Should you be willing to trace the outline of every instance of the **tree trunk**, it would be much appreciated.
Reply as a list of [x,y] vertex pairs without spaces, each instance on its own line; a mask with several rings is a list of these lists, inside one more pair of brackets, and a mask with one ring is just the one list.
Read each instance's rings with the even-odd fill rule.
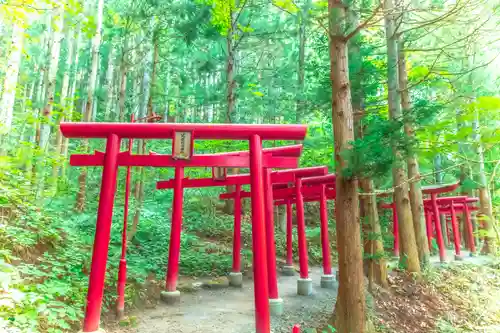
[[[393,181],[395,197],[395,201],[399,223],[400,245],[400,264],[410,272],[416,273],[420,273],[420,267],[418,251],[416,244],[412,213],[410,203],[408,184],[408,180],[406,175],[402,153],[398,150],[396,141],[393,144],[393,152],[395,156],[395,161],[393,167]],[[388,88],[388,102],[390,119],[393,121],[402,121],[402,115],[400,97],[398,90],[398,62],[397,37],[395,33],[395,21],[394,16],[395,10],[393,0],[385,0],[384,3],[387,46]]]
[[[66,34],[66,38],[68,50],[67,54],[66,63],[66,69],[65,67],[63,78],[60,95],[60,104],[62,111],[58,119],[56,127],[57,132],[56,135],[55,153],[59,156],[62,152],[63,148],[63,137],[59,127],[60,122],[64,122],[68,114],[67,103],[67,99],[69,88],[70,74],[72,70],[73,56],[73,32],[70,28]],[[57,181],[59,170],[60,162],[56,161],[53,166],[52,171],[52,182],[54,190],[57,190]]]
[[[423,197],[421,189],[420,174],[418,161],[416,153],[412,151],[407,158],[408,178],[411,180],[410,185],[410,202],[415,235],[420,261],[423,266],[429,264],[429,251],[425,223]],[[404,43],[401,36],[399,36],[398,43],[399,54],[398,63],[399,85],[401,93],[401,104],[405,121],[404,126],[406,135],[411,139],[415,141],[415,133],[413,128],[414,120],[411,108],[410,96],[408,88],[408,75],[406,65],[406,56],[404,52]]]
[[[236,13],[230,8],[230,20],[231,24],[226,38],[227,48],[226,71],[227,97],[227,107],[225,121],[227,123],[232,123],[232,118],[234,115],[236,99],[235,98],[235,94],[236,82],[234,78],[235,74],[235,56],[236,52],[235,47],[235,32],[237,28]],[[234,200],[226,200],[224,204],[224,212],[227,214],[233,214],[234,208]],[[226,192],[234,192],[236,186],[226,186]],[[234,174],[238,173],[237,169],[230,169],[227,171],[233,171]],[[236,9],[239,5],[239,1],[236,0]]]
[[[96,30],[92,42],[92,54],[91,71],[88,82],[87,100],[85,106],[85,111],[83,117],[83,122],[90,122],[92,119],[92,111],[93,101],[98,70],[99,58],[99,49],[101,41],[101,32],[103,20],[103,14],[104,0],[100,0],[98,1]],[[85,206],[86,184],[87,172],[87,168],[83,167],[80,176],[78,177],[79,185],[79,191],[77,195],[75,209],[80,212],[84,210]],[[82,144],[84,153],[88,151],[88,140],[83,140]]]
[[[360,187],[365,195],[362,196],[360,202],[360,214],[363,222],[363,226],[365,257],[364,259],[367,270],[369,282],[369,290],[373,291],[373,282],[384,288],[388,286],[387,277],[387,263],[385,258],[380,224],[378,211],[376,203],[376,195],[368,193],[374,193],[374,187],[373,180],[369,178],[363,178],[359,180]],[[355,36],[349,40],[348,49],[348,54],[349,66],[352,70],[351,75],[351,95],[355,126],[355,137],[362,139],[364,135],[364,129],[363,120],[366,116],[364,108],[364,96],[363,84],[365,80],[363,69],[363,59],[361,53],[361,41],[359,36]],[[348,16],[350,26],[355,27],[359,25],[357,13],[350,11]]]
[[479,198],[479,213],[478,220],[482,223],[485,233],[483,246],[480,253],[487,254],[495,253],[495,245],[494,226],[495,222],[492,209],[492,204],[485,172],[484,153],[483,146],[481,141],[480,126],[480,117],[478,108],[475,108],[475,118],[473,122],[473,129],[474,137],[473,142],[475,142],[476,148],[476,154],[478,162],[477,171],[478,169],[477,178]]
[[[138,118],[148,117],[152,116],[152,90],[153,92],[157,73],[156,69],[158,58],[158,42],[155,37],[153,41],[154,45],[154,51],[151,47],[146,57],[145,67],[142,85],[143,97]],[[144,200],[144,186],[145,170],[143,167],[139,167],[137,171],[138,175],[139,175],[135,185],[135,190],[136,206],[131,229],[128,239],[131,240],[135,235],[139,222]],[[146,140],[138,140],[137,154],[146,154]]]
[[299,48],[298,71],[297,93],[296,110],[296,123],[300,124],[304,116],[305,103],[304,98],[305,72],[305,51],[307,39],[306,33],[307,19],[309,8],[309,1],[307,1],[304,8],[299,10],[298,14],[299,24]]
[[50,50],[50,62],[48,74],[47,88],[47,101],[42,113],[42,122],[40,128],[40,137],[39,146],[42,151],[48,150],[48,147],[51,129],[52,115],[55,93],[57,74],[59,62],[60,48],[63,37],[62,31],[63,29],[63,10],[59,9],[57,13],[55,13],[52,24],[54,29],[52,43]]
[[107,91],[106,104],[104,116],[104,121],[109,121],[111,112],[113,108],[114,102],[114,96],[113,91],[114,87],[113,84],[114,68],[115,56],[115,52],[116,42],[114,37],[110,43],[110,48],[108,60],[108,65],[107,69],[106,76],[105,90]]
[[14,22],[13,27],[11,41],[10,51],[7,57],[7,67],[4,80],[0,103],[0,138],[5,134],[9,133],[12,125],[14,104],[16,95],[16,89],[20,66],[21,64],[23,44],[24,34],[24,22]]
[[[124,122],[125,120],[125,105],[127,85],[127,77],[126,54],[126,48],[125,46],[122,52],[120,68],[120,79],[119,102],[119,122]],[[124,45],[127,45],[126,41]]]
[[343,171],[347,166],[347,161],[342,154],[346,149],[350,149],[350,143],[354,138],[353,117],[348,72],[347,45],[344,35],[345,28],[346,10],[341,0],[328,0],[329,18],[330,77],[332,82],[332,115],[335,150],[336,180],[336,190],[337,194],[335,211],[336,223],[339,276],[339,290],[335,308],[335,326],[339,333],[364,333],[366,323],[363,266],[361,248],[359,213],[358,183],[356,179],[345,177]]

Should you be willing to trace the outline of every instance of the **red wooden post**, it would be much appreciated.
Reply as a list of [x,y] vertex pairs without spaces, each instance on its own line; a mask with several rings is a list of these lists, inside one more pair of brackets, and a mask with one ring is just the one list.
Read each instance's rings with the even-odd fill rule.
[[[131,171],[131,167],[129,166],[126,171],[125,191],[124,206],[123,231],[122,229],[122,246],[121,257],[119,265],[117,288],[117,298],[116,307],[117,315],[118,319],[122,319],[124,315],[125,299],[125,288],[127,276],[127,265],[126,261],[127,241],[127,233],[128,215],[129,203],[130,191]],[[131,153],[132,149],[133,141],[130,137],[128,147],[128,152]],[[133,115],[132,120],[133,122]]]
[[321,184],[320,195],[320,227],[322,248],[323,270],[323,275],[321,278],[321,286],[325,288],[329,288],[333,287],[334,279],[332,272],[330,252],[328,221],[327,201],[326,194],[326,186]]
[[301,332],[300,327],[299,325],[294,325],[292,331],[292,333],[299,333]]
[[232,272],[237,273],[241,273],[241,258],[240,254],[241,248],[241,185],[236,185],[235,189],[234,210],[234,217],[233,250],[233,259]]
[[286,262],[287,270],[290,271],[292,276],[295,272],[293,266],[293,227],[292,218],[293,220],[292,211],[292,204],[290,200],[286,200]]
[[395,203],[392,204],[393,222],[393,227],[394,243],[394,247],[393,252],[395,257],[399,257],[399,225],[397,212],[396,205]]
[[277,315],[281,314],[283,310],[282,299],[279,298],[277,278],[276,255],[274,231],[274,215],[273,192],[271,177],[271,169],[264,169],[265,204],[266,224],[267,263],[268,271],[268,284],[271,309],[270,310],[272,315]]
[[250,162],[251,184],[252,229],[253,264],[254,280],[255,313],[256,327],[256,333],[270,333],[270,321],[269,296],[267,271],[266,244],[264,201],[263,174],[262,161],[262,142],[260,136],[253,134],[250,138]]
[[460,246],[461,248],[460,242],[460,238],[461,238],[459,229],[458,227],[456,213],[453,202],[452,201],[450,205],[451,215],[451,220],[453,233],[455,252],[455,260],[460,260],[462,259],[461,255],[461,251]]
[[117,158],[120,147],[120,138],[115,134],[111,134],[107,136],[106,151],[103,168],[97,216],[96,228],[89,281],[86,310],[84,319],[83,332],[93,332],[98,330],[100,318],[105,277],[111,227],[114,201],[116,189],[117,167]]
[[298,248],[299,256],[300,278],[298,279],[297,290],[297,294],[307,296],[312,293],[312,281],[308,275],[308,261],[307,242],[305,232],[304,205],[302,193],[302,182],[300,178],[297,178],[295,182],[296,198],[297,231],[298,235]]
[[437,203],[437,194],[433,193],[431,193],[431,199],[434,218],[435,227],[436,233],[436,238],[439,249],[439,254],[441,263],[446,261],[446,256],[444,243],[442,234],[439,209]]
[[180,292],[176,290],[179,268],[180,248],[183,208],[183,191],[182,182],[184,171],[183,167],[176,167],[175,170],[174,186],[173,191],[173,198],[170,241],[169,248],[168,262],[166,278],[166,291],[162,292],[162,300],[168,303],[174,303],[178,301],[180,297]]
[[432,234],[433,236],[432,230],[432,226],[431,222],[432,220],[432,216],[430,211],[426,209],[425,211],[426,229],[427,233],[428,245],[429,250],[433,249],[432,248]]
[[473,228],[471,220],[471,213],[467,202],[464,202],[463,207],[463,209],[465,217],[465,223],[467,224],[468,234],[467,236],[469,240],[470,248],[471,255],[474,255],[476,251],[473,233]]
[[241,287],[243,282],[241,270],[241,209],[242,211],[241,202],[241,185],[236,185],[234,195],[234,219],[233,242],[233,253],[232,270],[229,275],[229,282],[231,286],[236,287]]

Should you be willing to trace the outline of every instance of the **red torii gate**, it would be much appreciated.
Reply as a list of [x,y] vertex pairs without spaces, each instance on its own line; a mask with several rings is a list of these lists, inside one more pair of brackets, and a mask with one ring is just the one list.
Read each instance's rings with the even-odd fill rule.
[[[287,206],[287,267],[284,274],[290,275],[295,270],[288,259],[291,248],[291,204],[293,198],[295,198],[296,204],[297,227],[299,251],[300,277],[297,283],[297,294],[307,296],[312,293],[312,281],[309,277],[308,272],[308,265],[307,244],[305,236],[305,232],[304,209],[303,205],[304,199],[304,190],[306,192],[308,201],[320,201],[321,217],[321,234],[324,265],[324,273],[321,280],[322,287],[331,287],[334,282],[334,278],[331,268],[330,255],[328,237],[328,222],[326,206],[326,201],[327,195],[326,188],[326,184],[332,184],[335,180],[335,175],[327,175],[305,178],[300,177],[313,173],[312,167],[308,169],[285,170],[278,172],[285,173],[293,173],[296,178],[294,187],[288,188],[279,188],[280,186],[272,192],[268,191],[269,212],[272,216],[272,204],[274,199],[277,199],[285,205],[287,201],[291,203]],[[220,199],[227,199],[236,198],[235,194],[231,193],[225,193],[220,195]],[[251,195],[251,192],[242,192],[239,196],[247,197]],[[326,173],[326,166],[321,169],[317,170],[321,173]],[[327,194],[334,198],[334,191]],[[316,185],[313,187],[303,187],[303,185]]]
[[[265,200],[265,223],[266,227],[267,259],[269,298],[271,313],[278,315],[282,313],[283,309],[283,301],[279,296],[277,278],[275,246],[274,233],[274,221],[272,199],[272,184],[293,182],[297,176],[305,176],[317,174],[325,174],[327,171],[327,167],[312,167],[308,168],[273,171],[269,167],[264,170]],[[225,179],[220,180],[209,178],[194,179],[184,178],[180,186],[184,188],[190,188],[211,187],[233,185],[235,186],[235,192],[226,194],[235,200],[233,242],[233,262],[232,271],[229,275],[230,283],[235,286],[241,286],[242,280],[240,255],[241,243],[241,205],[242,193],[241,186],[250,183],[250,176],[245,174],[227,176]],[[171,180],[157,182],[157,189],[166,189],[173,188],[175,183]]]
[[[60,123],[60,130],[66,138],[106,138],[106,150],[104,154],[73,157],[72,165],[103,166],[96,228],[83,330],[85,332],[94,332],[99,330],[99,325],[110,236],[114,200],[116,189],[117,167],[122,166],[176,167],[176,185],[174,190],[182,190],[183,167],[244,167],[250,165],[252,196],[252,234],[254,270],[256,333],[270,333],[267,277],[265,225],[263,221],[264,211],[263,167],[267,167],[276,157],[266,158],[262,153],[262,140],[303,140],[307,129],[306,125],[257,125],[235,124],[183,124],[161,123]],[[209,155],[192,155],[193,143],[194,138],[201,139],[245,140],[250,142],[249,156],[233,156],[229,159],[224,157]],[[153,139],[172,139],[175,156],[147,155],[132,155],[128,152],[120,153],[120,141],[124,138]],[[176,254],[169,253],[169,262],[171,257],[178,261],[179,250]],[[259,298],[260,294],[266,295],[264,299]]]
[[[460,233],[456,216],[457,211],[460,211],[464,213],[468,240],[469,241],[471,254],[475,253],[475,247],[473,235],[473,229],[471,219],[470,212],[476,208],[472,207],[469,207],[469,203],[477,202],[478,198],[470,198],[466,196],[456,196],[452,197],[444,197],[436,198],[435,202],[438,204],[438,213],[449,214],[451,217],[451,221],[455,251],[455,260],[460,260],[462,259],[460,251],[461,250],[460,241]],[[426,218],[427,234],[429,239],[432,239],[432,231],[430,222],[431,218],[430,214],[435,214],[432,200],[427,199],[423,201],[426,212]],[[439,216],[434,215],[434,220],[439,222]],[[446,231],[448,232],[448,227]]]

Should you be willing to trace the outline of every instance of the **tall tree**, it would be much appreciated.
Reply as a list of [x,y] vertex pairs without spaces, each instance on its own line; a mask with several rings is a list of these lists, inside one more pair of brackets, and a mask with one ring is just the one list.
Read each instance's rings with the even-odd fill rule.
[[[414,227],[409,195],[408,180],[405,170],[403,154],[398,146],[399,143],[394,138],[393,145],[394,163],[392,171],[393,175],[394,195],[399,223],[400,247],[400,263],[409,271],[415,273],[420,273],[420,265],[418,252],[416,244]],[[395,28],[396,16],[396,9],[392,0],[384,0],[385,21],[385,25],[387,45],[387,66],[388,88],[388,100],[389,114],[391,121],[397,124],[402,123],[403,117],[399,91],[398,58],[397,37]]]
[[328,0],[328,7],[330,67],[330,74],[332,89],[332,113],[334,144],[334,154],[336,169],[336,207],[335,211],[336,223],[339,275],[339,290],[335,308],[335,326],[340,333],[356,332],[361,333],[365,332],[365,298],[360,233],[358,183],[356,177],[346,177],[344,171],[348,163],[342,152],[350,148],[350,142],[354,140],[353,113],[349,84],[346,29],[346,9],[341,0]]
[[[416,242],[421,264],[427,265],[429,261],[429,252],[427,236],[425,228],[425,220],[423,198],[421,187],[419,165],[415,149],[411,149],[406,159],[408,172],[408,178],[410,182],[410,187],[409,192],[412,217]],[[398,51],[398,63],[399,89],[401,93],[401,104],[404,117],[404,125],[405,133],[410,140],[415,141],[414,121],[415,116],[411,109],[410,94],[408,84],[408,76],[406,58],[404,50],[404,37],[400,34],[397,41]]]
[[[96,29],[92,41],[91,71],[88,79],[87,98],[85,105],[85,110],[83,116],[83,122],[90,122],[92,119],[92,110],[98,71],[99,57],[99,50],[101,42],[101,33],[103,20],[104,0],[98,0],[96,16]],[[79,183],[79,191],[77,194],[75,209],[78,211],[83,211],[85,207],[86,186],[87,172],[87,168],[82,168],[80,175],[78,179]],[[88,140],[83,140],[83,147],[84,151],[88,151]]]
[[1,92],[0,107],[0,137],[5,134],[9,133],[12,125],[13,115],[13,111],[16,93],[16,89],[21,61],[23,46],[25,23],[23,17],[24,12],[20,11],[20,18],[14,21],[12,27],[12,34],[9,52],[7,58],[7,69],[3,83],[3,88]]

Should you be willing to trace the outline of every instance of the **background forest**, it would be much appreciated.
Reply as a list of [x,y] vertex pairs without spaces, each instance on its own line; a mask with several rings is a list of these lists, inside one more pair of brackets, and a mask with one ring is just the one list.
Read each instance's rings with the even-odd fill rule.
[[[57,129],[60,121],[125,122],[157,114],[163,122],[233,123],[303,123],[309,125],[300,166],[326,165],[335,172],[332,112],[333,53],[334,27],[341,29],[348,51],[348,81],[342,86],[350,90],[355,132],[350,149],[341,153],[350,165],[342,171],[345,176],[370,180],[372,190],[386,191],[407,183],[426,185],[461,181],[461,193],[480,195],[484,228],[476,232],[477,238],[498,239],[500,196],[500,2],[487,0],[334,0],[1,0],[0,5],[0,288],[0,328],[7,323],[25,331],[58,332],[71,330],[82,319],[100,180],[101,168],[69,168],[68,155],[105,149],[101,140],[65,140]],[[148,302],[147,284],[164,278],[168,250],[171,191],[156,191],[155,182],[173,177],[173,169],[138,168],[133,170],[134,187],[130,213],[128,305]],[[232,217],[216,196],[226,189],[188,189],[185,196],[181,275],[223,275],[230,269]],[[120,170],[104,308],[112,307],[121,240],[125,170]],[[307,218],[311,262],[321,260],[317,209],[310,209]],[[246,142],[205,141],[194,146],[198,154],[248,149]],[[134,152],[170,153],[171,146],[163,142],[135,140]],[[408,162],[408,172],[397,185],[390,170],[403,160]],[[386,249],[391,249],[392,238],[386,217],[381,214],[381,235]],[[210,169],[187,169],[188,177],[211,177]],[[285,236],[277,232],[277,253],[283,257]],[[251,244],[251,226],[243,223],[244,244]],[[245,264],[249,266],[251,251],[245,245]],[[331,218],[331,233],[335,235],[335,221]]]

